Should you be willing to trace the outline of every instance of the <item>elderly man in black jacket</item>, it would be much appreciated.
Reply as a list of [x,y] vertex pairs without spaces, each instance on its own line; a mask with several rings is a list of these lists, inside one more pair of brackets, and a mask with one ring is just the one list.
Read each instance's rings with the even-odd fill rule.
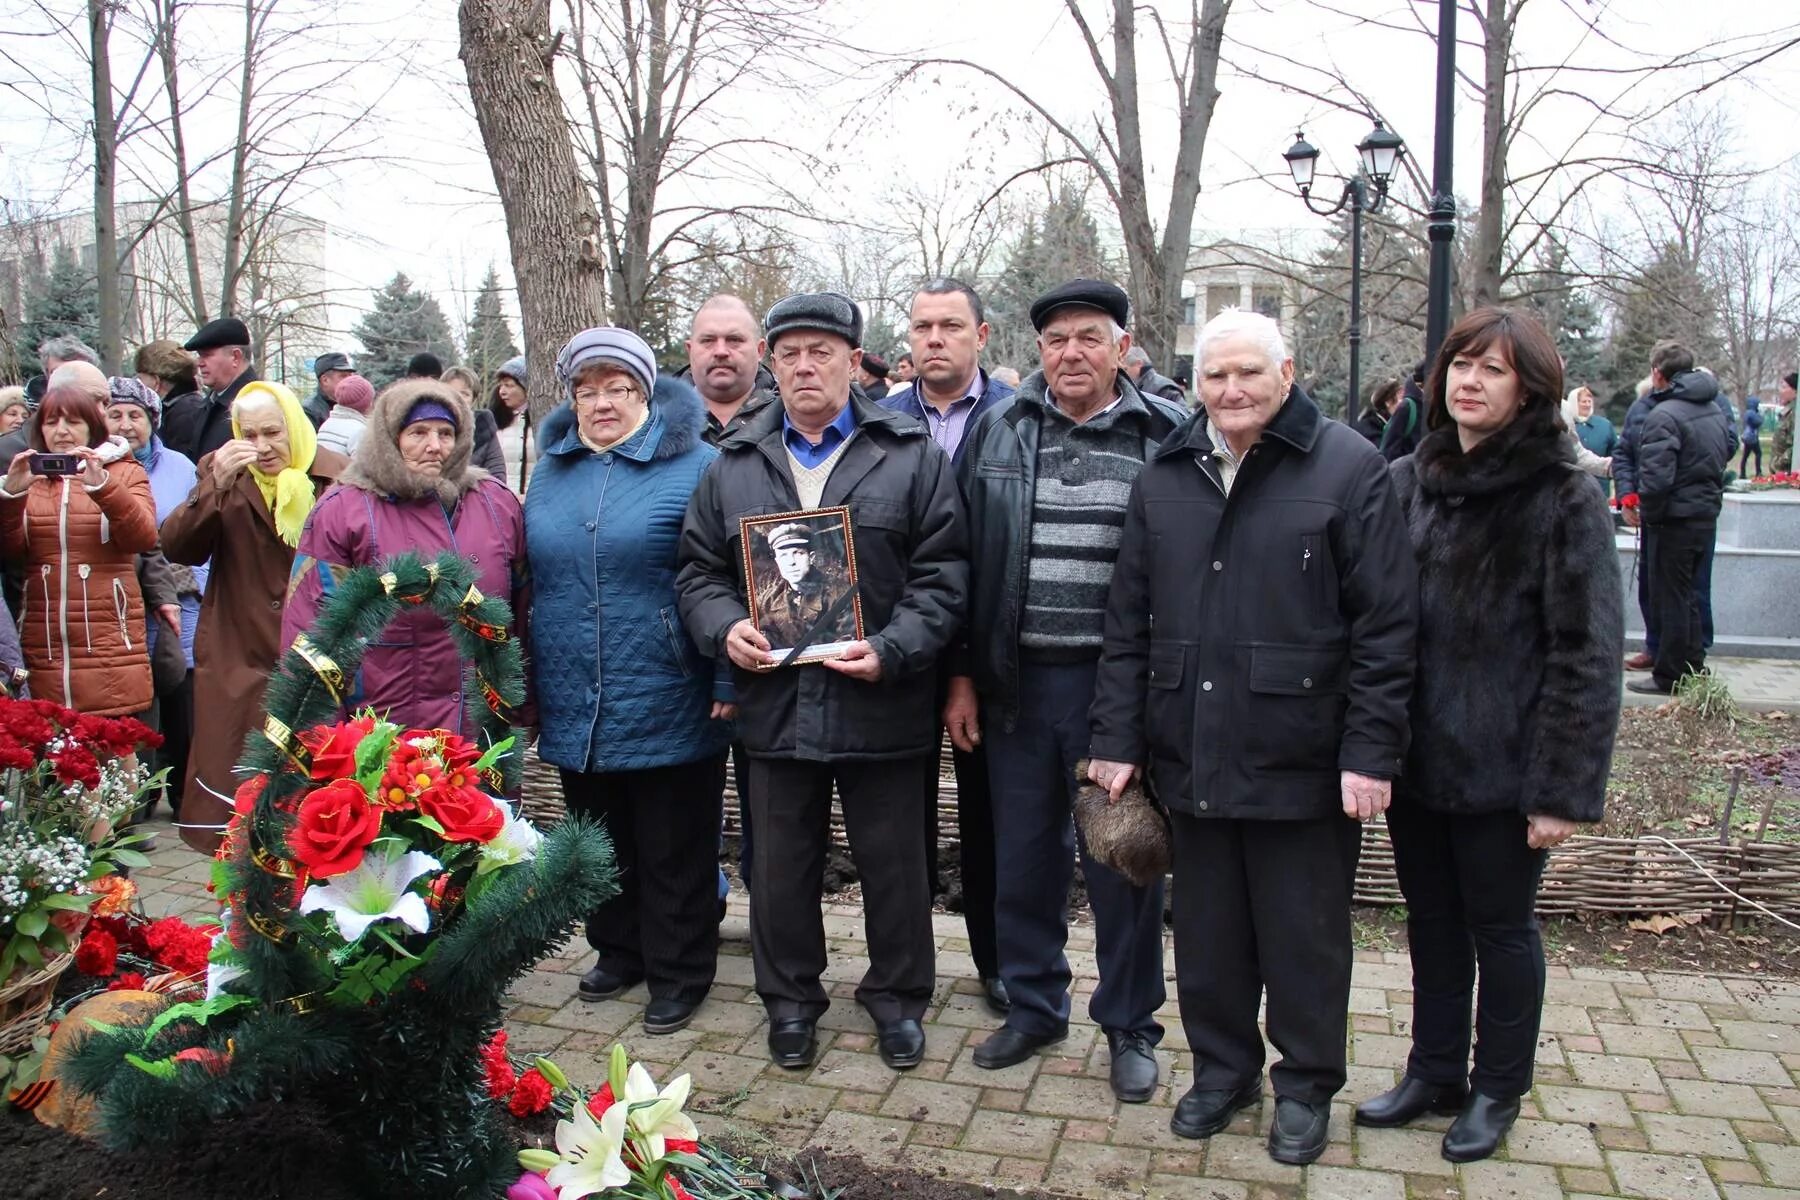
[[[1030,310],[1044,367],[1023,381],[1016,398],[983,414],[964,440],[957,476],[970,514],[972,582],[966,653],[950,684],[944,722],[959,749],[986,746],[997,852],[996,924],[1000,971],[1010,1002],[1005,1025],[973,1050],[973,1064],[986,1070],[1012,1066],[1066,1035],[1071,1008],[1066,909],[1078,842],[1070,821],[1077,763],[1088,751],[1087,717],[1101,645],[1106,593],[1131,485],[1158,443],[1186,418],[1185,410],[1139,392],[1122,366],[1130,345],[1128,296],[1114,284],[1077,279],[1037,298]],[[1085,857],[1084,879],[1094,915],[1099,978],[1089,1009],[1110,1042],[1110,1084],[1119,1099],[1141,1104],[1154,1093],[1160,1071],[1153,1051],[1164,1031],[1154,1016],[1165,1000],[1162,951],[1163,884],[1137,888],[1120,874]]]
[[165,445],[197,461],[232,439],[231,407],[242,387],[259,378],[251,362],[249,329],[235,317],[223,317],[207,323],[182,348],[197,354],[199,380],[207,389],[204,395],[192,393],[167,405],[159,431]]
[[1269,1073],[1278,1099],[1268,1150],[1281,1163],[1310,1163],[1325,1149],[1330,1100],[1346,1081],[1345,1035],[1351,962],[1350,902],[1363,822],[1385,810],[1406,749],[1416,625],[1417,571],[1408,535],[1382,456],[1349,427],[1327,420],[1299,388],[1278,327],[1266,317],[1231,310],[1201,329],[1198,385],[1204,408],[1160,447],[1133,487],[1106,612],[1105,644],[1092,713],[1092,778],[1118,795],[1145,766],[1153,794],[1170,811],[1173,836],[1177,993],[1196,1077],[1171,1120],[1178,1136],[1209,1138],[1262,1096],[1263,1043],[1256,1024],[1259,999],[1266,988],[1269,1036],[1283,1057]]
[[[752,864],[751,930],[757,988],[770,1018],[769,1047],[777,1066],[804,1069],[816,1054],[816,1022],[830,1003],[819,980],[827,962],[820,904],[833,783],[839,792],[853,856],[863,884],[870,964],[856,995],[878,1026],[881,1057],[896,1070],[918,1065],[925,1049],[922,1019],[935,983],[935,948],[925,864],[921,779],[925,756],[936,752],[935,671],[963,618],[969,579],[961,509],[948,458],[917,421],[852,397],[851,372],[860,359],[861,314],[848,297],[825,293],[789,296],[770,309],[764,325],[783,402],[766,406],[726,433],[691,502],[682,535],[677,586],[683,620],[698,646],[736,666],[740,738],[751,759],[749,795],[758,848]],[[746,599],[744,519],[837,505],[849,507],[863,635],[837,659],[818,665],[783,665],[751,620]]]
[[1651,678],[1627,683],[1629,691],[1667,695],[1684,675],[1705,669],[1705,629],[1699,580],[1702,567],[1713,546],[1722,500],[1724,476],[1735,447],[1734,419],[1718,406],[1718,383],[1709,373],[1695,369],[1692,352],[1677,342],[1659,343],[1652,352],[1650,406],[1638,435],[1636,488],[1644,532],[1644,558],[1648,566],[1648,588],[1658,637]]

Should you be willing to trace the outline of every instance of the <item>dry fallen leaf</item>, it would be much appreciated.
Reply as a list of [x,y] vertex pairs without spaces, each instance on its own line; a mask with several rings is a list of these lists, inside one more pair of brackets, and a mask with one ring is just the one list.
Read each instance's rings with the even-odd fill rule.
[[1657,914],[1647,918],[1630,920],[1627,924],[1629,929],[1647,932],[1660,936],[1671,930],[1699,923],[1704,918],[1703,914]]

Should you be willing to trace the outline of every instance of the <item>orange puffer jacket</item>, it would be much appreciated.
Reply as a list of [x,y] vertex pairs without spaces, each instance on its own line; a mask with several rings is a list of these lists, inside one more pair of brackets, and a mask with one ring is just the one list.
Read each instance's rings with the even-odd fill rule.
[[90,493],[78,478],[36,478],[21,497],[0,490],[0,550],[10,562],[24,564],[25,599],[20,631],[31,694],[85,712],[108,716],[131,715],[149,708],[152,700],[152,677],[144,638],[145,610],[135,571],[137,555],[158,545],[154,501],[145,470],[128,456],[107,464],[108,481]]

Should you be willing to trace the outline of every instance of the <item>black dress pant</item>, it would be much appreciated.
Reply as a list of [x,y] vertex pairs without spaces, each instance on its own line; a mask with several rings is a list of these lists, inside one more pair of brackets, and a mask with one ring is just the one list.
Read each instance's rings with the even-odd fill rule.
[[1275,1094],[1315,1105],[1326,1103],[1343,1087],[1347,1072],[1346,1044],[1352,952],[1350,908],[1362,834],[1358,823],[1340,815],[1307,821],[1212,819],[1172,812],[1174,893],[1173,908],[1177,990],[1184,1031],[1194,1058],[1194,1088],[1201,1090],[1235,1089],[1261,1074],[1265,1050],[1257,1021],[1259,1002],[1267,990],[1267,1035],[1282,1057],[1269,1071]]
[[735,784],[740,824],[739,877],[746,892],[750,890],[753,849],[752,819],[748,800],[749,758],[741,742],[733,742],[730,751],[732,777]]
[[718,947],[718,831],[720,824],[726,756],[722,753],[693,762],[644,770],[601,773],[560,771],[568,810],[602,822],[612,839],[620,892],[589,915],[586,928],[588,942],[598,953],[600,966],[620,978],[645,977],[651,997],[696,1004],[705,998],[715,976]]
[[1649,554],[1651,603],[1655,611],[1658,639],[1652,675],[1658,684],[1671,689],[1684,675],[1702,670],[1705,664],[1705,631],[1699,584],[1700,569],[1712,546],[1717,522],[1709,521],[1670,522],[1646,528],[1646,541],[1653,545]]
[[[1398,880],[1407,904],[1409,948],[1414,976],[1413,1047],[1406,1072],[1411,1076],[1436,1085],[1460,1085],[1466,1076],[1474,1091],[1505,1101],[1530,1092],[1545,982],[1545,964],[1534,904],[1547,852],[1528,847],[1526,817],[1514,812],[1471,815],[1446,815],[1403,800],[1387,812]],[[1475,1011],[1473,1072],[1468,1072],[1471,1040],[1470,1008],[1479,969],[1480,986]]]
[[[993,806],[985,749],[979,744],[972,753],[951,747],[953,768],[957,789],[957,822],[964,921],[977,973],[984,981],[1000,974],[995,919],[996,883],[996,855]],[[925,821],[928,887],[935,893],[938,883],[938,803],[940,783],[940,761],[934,756],[926,762],[925,793]]]
[[923,1018],[935,984],[935,948],[919,806],[923,803],[919,759],[825,763],[784,759],[750,759],[750,801],[758,846],[752,865],[750,920],[757,989],[771,1020],[819,1017],[830,1005],[821,978],[828,960],[821,907],[833,782],[837,785],[852,857],[862,884],[869,966],[856,992],[857,1000],[878,1023]]
[[186,775],[193,730],[193,712],[192,695],[193,673],[190,668],[179,686],[161,693],[157,698],[161,734],[165,740],[156,755],[157,766],[169,768],[164,792],[172,814],[178,814]]

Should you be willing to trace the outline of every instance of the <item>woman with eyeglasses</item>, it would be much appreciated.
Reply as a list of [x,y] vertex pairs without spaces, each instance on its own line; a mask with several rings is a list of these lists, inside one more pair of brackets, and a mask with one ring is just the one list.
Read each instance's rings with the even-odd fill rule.
[[579,333],[558,356],[558,375],[568,400],[543,419],[538,462],[525,500],[526,540],[534,586],[532,670],[541,721],[539,757],[560,769],[568,809],[604,822],[613,839],[621,892],[588,917],[587,936],[599,959],[578,984],[581,1000],[604,1001],[645,980],[651,998],[643,1022],[648,1033],[671,1033],[686,1026],[713,982],[718,940],[717,849],[726,753],[735,712],[729,674],[701,655],[683,628],[675,591],[678,540],[688,501],[717,452],[703,441],[707,411],[691,385],[658,372],[649,344],[629,330],[602,326]]

